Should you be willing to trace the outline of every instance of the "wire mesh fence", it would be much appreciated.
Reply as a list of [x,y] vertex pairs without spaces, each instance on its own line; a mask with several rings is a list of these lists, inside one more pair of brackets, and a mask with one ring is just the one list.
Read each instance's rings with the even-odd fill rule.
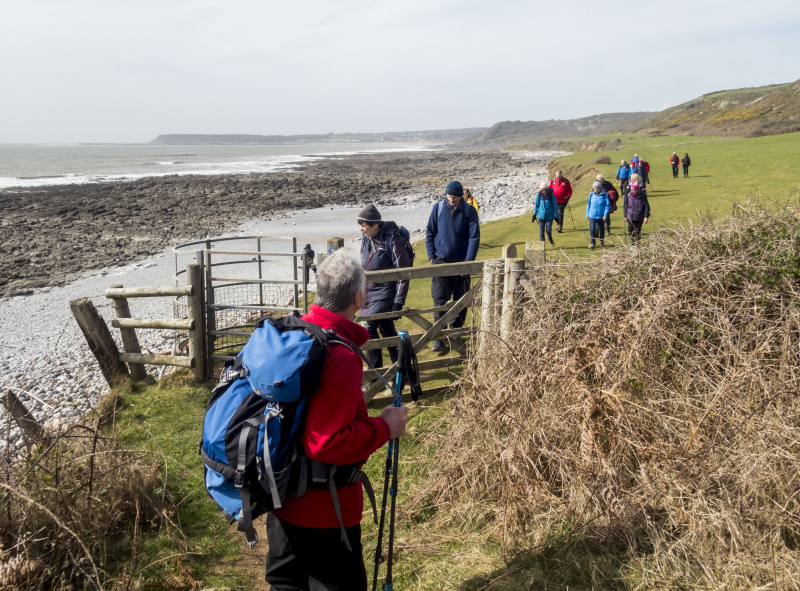
[[[180,245],[173,249],[176,262],[176,282],[184,281],[186,264],[198,263],[202,266],[205,280],[203,297],[206,364],[209,375],[216,375],[226,359],[237,354],[258,322],[265,316],[284,315],[292,310],[303,310],[307,285],[303,283],[304,270],[302,253],[298,253],[295,237],[250,236],[201,241]],[[173,314],[175,318],[186,318],[188,314],[187,297],[174,299]],[[175,340],[177,352],[185,351],[188,344],[188,333],[177,332]]]

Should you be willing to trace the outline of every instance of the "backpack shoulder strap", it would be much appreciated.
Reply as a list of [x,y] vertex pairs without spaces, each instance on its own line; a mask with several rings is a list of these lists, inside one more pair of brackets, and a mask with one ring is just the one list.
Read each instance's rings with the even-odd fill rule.
[[395,253],[392,246],[393,239],[395,235],[399,230],[386,235],[386,244],[385,248],[389,253],[391,259],[395,267],[397,267],[398,263]]

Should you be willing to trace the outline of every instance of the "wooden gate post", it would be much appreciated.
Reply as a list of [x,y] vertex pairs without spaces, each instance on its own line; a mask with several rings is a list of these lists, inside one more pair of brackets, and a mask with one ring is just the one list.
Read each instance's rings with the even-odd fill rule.
[[121,380],[130,377],[127,368],[120,358],[119,351],[106,324],[89,299],[85,298],[70,301],[71,310],[83,333],[91,350],[98,362],[105,378],[110,387],[114,387]]
[[546,260],[545,249],[545,241],[526,241],[525,258],[531,266],[537,266],[545,264]]
[[326,242],[326,248],[324,253],[317,253],[317,266],[319,266],[323,263],[325,259],[336,251],[344,247],[344,239],[340,237],[330,237]]
[[501,275],[502,261],[486,261],[484,265],[482,303],[480,343],[480,350],[484,348],[496,326],[497,313],[496,286],[498,282],[498,276]]
[[330,237],[326,242],[326,254],[330,255],[334,252],[344,247],[344,239],[340,237]]
[[[141,354],[141,348],[134,328],[120,328],[120,334],[124,349],[126,353]],[[112,298],[113,307],[117,318],[130,318],[131,316],[127,298]],[[129,367],[131,378],[135,381],[140,381],[145,379],[147,375],[144,365],[130,362]],[[113,289],[124,287],[122,284],[109,286]]]
[[19,427],[26,439],[31,443],[42,439],[45,434],[44,428],[38,423],[30,412],[11,390],[6,390],[0,400],[6,408],[11,416]]
[[501,330],[501,339],[508,341],[516,321],[519,315],[516,306],[520,279],[525,270],[525,259],[505,259],[505,281],[502,305]]
[[192,373],[195,381],[200,382],[205,381],[205,359],[203,326],[202,287],[202,270],[199,264],[189,264],[186,270],[187,283],[191,288],[191,294],[187,296],[188,304],[188,318],[191,324],[189,331],[189,355],[191,362]]

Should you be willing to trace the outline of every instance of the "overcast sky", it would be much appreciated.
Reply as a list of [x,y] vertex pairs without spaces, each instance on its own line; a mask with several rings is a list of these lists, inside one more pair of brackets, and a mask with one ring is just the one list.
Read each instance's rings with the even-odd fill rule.
[[800,78],[800,0],[597,1],[429,0],[232,0],[1,0],[0,15],[0,142],[146,142],[164,133],[225,133],[280,134],[395,131],[489,126],[503,120],[565,119],[609,112],[659,110],[712,91],[793,81]]

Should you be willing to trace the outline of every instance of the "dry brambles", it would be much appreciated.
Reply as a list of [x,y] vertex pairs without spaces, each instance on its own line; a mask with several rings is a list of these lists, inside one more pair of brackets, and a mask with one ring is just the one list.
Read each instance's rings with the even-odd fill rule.
[[[411,513],[425,509],[434,514],[426,528],[465,532],[499,543],[505,561],[548,556],[553,548],[577,543],[593,563],[592,585],[628,588],[800,588],[800,224],[800,207],[796,199],[770,213],[762,203],[735,207],[731,218],[720,221],[705,220],[679,232],[661,230],[640,248],[619,248],[589,265],[549,270],[534,276],[526,292],[516,332],[508,343],[499,342],[480,353],[466,374],[452,406],[451,429],[441,438],[429,482],[411,505]],[[614,568],[603,571],[601,555],[615,557]],[[490,589],[507,588],[494,581]]]

